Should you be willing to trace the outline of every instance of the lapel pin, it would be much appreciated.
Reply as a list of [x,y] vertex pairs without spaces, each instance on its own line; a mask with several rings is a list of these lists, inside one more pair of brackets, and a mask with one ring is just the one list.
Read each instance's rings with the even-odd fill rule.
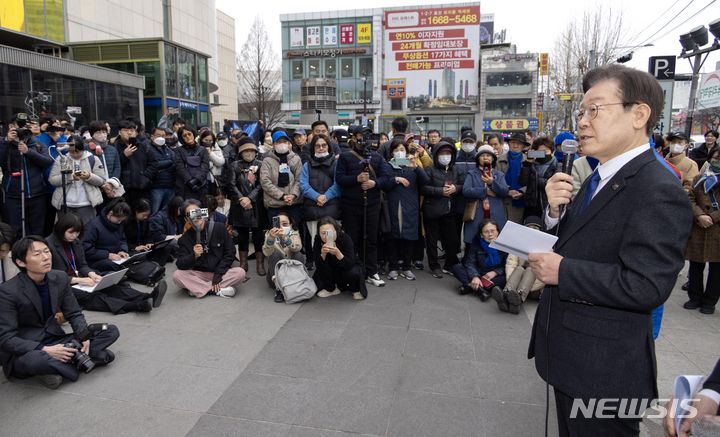
[[614,183],[612,186],[612,189],[615,191],[619,189],[620,185],[618,183]]

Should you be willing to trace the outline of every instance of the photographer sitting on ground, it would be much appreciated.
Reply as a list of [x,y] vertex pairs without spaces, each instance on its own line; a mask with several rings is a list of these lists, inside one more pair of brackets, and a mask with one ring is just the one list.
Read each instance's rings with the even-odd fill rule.
[[[40,381],[49,388],[56,389],[62,382],[64,377],[75,382],[79,375],[79,368],[87,373],[93,366],[110,364],[115,356],[107,347],[114,343],[120,334],[114,325],[87,325],[81,310],[70,288],[70,278],[63,272],[51,271],[52,263],[51,250],[40,236],[27,236],[13,245],[12,258],[21,271],[16,277],[0,285],[0,362],[6,376],[22,379],[40,375]],[[66,334],[56,321],[54,311],[61,311],[72,327],[74,334]],[[91,361],[85,363],[83,354],[88,354]]]
[[262,251],[266,259],[266,269],[267,273],[266,278],[269,285],[275,292],[274,300],[279,303],[285,301],[281,291],[276,289],[273,279],[276,265],[281,259],[294,259],[305,263],[305,256],[301,253],[302,245],[300,235],[293,227],[288,213],[282,211],[272,219],[273,227],[266,232]]
[[357,263],[352,239],[345,233],[335,219],[327,216],[321,218],[318,222],[318,235],[315,239],[313,249],[316,261],[316,270],[313,278],[319,291],[316,296],[324,298],[336,295],[343,291],[351,291],[354,300],[361,300],[367,297],[367,291],[364,280],[364,272],[361,264]]
[[226,298],[232,297],[236,294],[235,285],[243,282],[246,272],[241,267],[230,267],[235,259],[235,246],[232,239],[223,225],[208,220],[207,210],[201,208],[200,200],[192,199],[187,199],[183,206],[187,222],[192,226],[178,239],[179,250],[176,264],[178,270],[174,272],[173,279],[176,285],[187,290],[190,296],[201,298],[209,293]]

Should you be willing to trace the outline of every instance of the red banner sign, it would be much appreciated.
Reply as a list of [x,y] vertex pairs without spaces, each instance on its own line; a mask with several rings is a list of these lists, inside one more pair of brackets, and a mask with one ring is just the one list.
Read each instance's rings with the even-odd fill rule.
[[399,70],[402,71],[430,70],[445,69],[447,68],[452,69],[462,69],[466,68],[470,69],[475,67],[474,60],[442,60],[440,61],[428,61],[406,62],[399,62]]
[[355,40],[355,32],[354,30],[355,26],[351,24],[347,25],[340,25],[340,44],[354,44]]

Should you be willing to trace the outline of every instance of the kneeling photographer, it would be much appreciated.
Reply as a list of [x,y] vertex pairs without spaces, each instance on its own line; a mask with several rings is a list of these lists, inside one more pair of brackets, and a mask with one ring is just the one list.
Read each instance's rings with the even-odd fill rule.
[[[97,366],[107,365],[114,360],[114,354],[107,348],[117,340],[120,331],[113,325],[101,324],[88,325],[70,287],[70,278],[63,272],[51,270],[52,256],[47,244],[40,236],[29,236],[16,241],[12,250],[12,259],[21,271],[16,277],[0,285],[0,362],[7,377],[23,379],[38,375],[45,386],[54,389],[60,385],[64,378],[74,381],[78,379],[80,371],[87,373]],[[56,320],[56,312],[61,312],[72,327],[74,334],[66,334]]]

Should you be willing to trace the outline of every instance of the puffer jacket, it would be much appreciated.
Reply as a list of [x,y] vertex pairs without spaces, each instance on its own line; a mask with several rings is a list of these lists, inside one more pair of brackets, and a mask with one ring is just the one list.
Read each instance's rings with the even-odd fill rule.
[[[313,156],[309,156],[307,161],[303,165],[300,181],[300,186],[304,197],[303,210],[303,218],[310,221],[318,219],[325,216],[329,216],[339,220],[340,216],[339,199],[341,194],[341,190],[339,186],[335,181],[335,173],[336,163],[335,154],[331,154],[323,160],[318,160]],[[322,194],[326,195],[326,203],[322,206],[317,206],[317,198]]]
[[[138,189],[143,190],[149,188],[150,184],[150,173],[148,165],[149,160],[148,156],[150,152],[146,143],[139,139],[130,144],[126,144],[118,137],[115,142],[115,146],[119,154],[121,169],[121,181],[125,189]],[[137,149],[130,157],[125,156],[124,151],[133,144]]]
[[[24,198],[32,198],[48,194],[48,185],[45,179],[44,171],[53,165],[54,161],[49,155],[46,146],[31,139],[28,144],[28,151],[25,155],[21,155],[16,145],[12,145],[3,138],[0,142],[0,167],[4,176],[2,183],[5,196],[13,198],[21,198],[21,189],[24,189]],[[12,173],[23,170],[22,181],[22,187],[20,177],[11,176]]]
[[[229,167],[230,171],[228,177],[230,184],[226,187],[226,191],[231,202],[230,213],[230,222],[233,226],[256,228],[259,223],[259,215],[261,206],[257,202],[262,199],[262,192],[259,179],[259,170],[262,162],[256,159],[250,162],[246,161],[241,157],[233,161]],[[238,202],[243,197],[248,197],[252,204],[252,209],[244,209]],[[252,173],[254,177],[249,177]],[[252,183],[249,179],[253,179]]]
[[166,145],[159,147],[151,144],[148,148],[148,175],[152,184],[150,188],[174,188],[176,180],[175,152]]
[[[93,208],[103,202],[102,190],[99,187],[105,183],[105,172],[101,160],[87,151],[85,151],[79,161],[75,161],[68,157],[67,159],[71,161],[71,165],[74,171],[88,171],[90,174],[90,178],[84,181],[73,181],[72,174],[66,176],[66,190],[70,190],[74,187],[81,186],[84,190]],[[62,182],[61,165],[59,160],[54,164],[50,173],[49,180],[50,184],[56,187],[62,187]],[[58,189],[53,192],[51,203],[56,209],[60,210],[63,205],[63,189]]]
[[128,252],[128,246],[125,235],[123,224],[113,224],[107,218],[108,211],[105,207],[99,215],[92,220],[85,226],[82,237],[83,247],[88,263],[90,264],[107,259],[110,253]]
[[263,196],[264,206],[268,208],[281,208],[287,206],[283,200],[283,196],[291,194],[295,196],[293,205],[300,204],[302,200],[300,189],[300,176],[302,169],[302,165],[300,157],[291,150],[287,156],[287,163],[289,167],[289,182],[287,186],[283,187],[278,187],[280,159],[273,151],[268,151],[264,156],[260,170],[260,182],[263,192]]
[[[421,191],[424,195],[423,207],[422,208],[424,217],[432,219],[438,218],[446,215],[455,212],[454,204],[462,199],[462,194],[464,179],[464,174],[457,169],[455,164],[456,158],[455,149],[451,144],[443,147],[436,147],[433,153],[433,165],[425,169],[429,179],[428,183],[421,187]],[[447,150],[451,152],[451,163],[447,166],[443,166],[438,163],[438,151]],[[447,182],[451,182],[456,188],[456,192],[449,197],[443,196],[443,188]]]

